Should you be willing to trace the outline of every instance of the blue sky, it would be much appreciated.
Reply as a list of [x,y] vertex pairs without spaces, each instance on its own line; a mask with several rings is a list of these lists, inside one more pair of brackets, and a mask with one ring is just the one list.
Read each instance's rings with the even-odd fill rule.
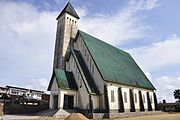
[[[70,1],[81,18],[79,22],[79,29],[89,33],[113,45],[130,53],[157,89],[158,101],[165,99],[169,102],[173,102],[174,100],[172,90],[178,89],[180,85],[180,26],[180,18],[179,9],[180,1],[178,0],[110,0],[100,0],[96,1],[88,0],[70,0]],[[0,86],[11,85],[42,90],[46,90],[52,73],[52,69],[56,30],[56,18],[67,2],[66,0],[1,0],[0,3],[0,68]]]

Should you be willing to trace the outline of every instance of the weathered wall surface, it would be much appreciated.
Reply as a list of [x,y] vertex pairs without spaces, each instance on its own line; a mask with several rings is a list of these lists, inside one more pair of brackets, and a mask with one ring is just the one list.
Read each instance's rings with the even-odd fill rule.
[[73,73],[76,83],[78,87],[78,91],[77,94],[78,98],[77,99],[78,101],[77,105],[79,109],[89,109],[89,94],[85,85],[82,77],[78,68],[78,67],[76,63],[73,55],[71,55],[69,62],[70,67],[70,71]]

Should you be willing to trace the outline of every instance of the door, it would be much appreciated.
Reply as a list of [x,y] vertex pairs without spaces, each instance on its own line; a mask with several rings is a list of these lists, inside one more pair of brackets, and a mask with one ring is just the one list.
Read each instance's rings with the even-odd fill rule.
[[58,107],[58,95],[54,95],[53,98],[53,103],[54,109],[57,109]]
[[68,95],[64,95],[64,104],[63,109],[73,109],[74,103],[74,96]]

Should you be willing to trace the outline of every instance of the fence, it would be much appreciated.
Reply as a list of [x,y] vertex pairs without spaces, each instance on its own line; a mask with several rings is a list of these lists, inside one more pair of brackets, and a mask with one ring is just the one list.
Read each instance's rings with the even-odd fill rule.
[[0,116],[4,115],[3,114],[3,103],[0,103]]

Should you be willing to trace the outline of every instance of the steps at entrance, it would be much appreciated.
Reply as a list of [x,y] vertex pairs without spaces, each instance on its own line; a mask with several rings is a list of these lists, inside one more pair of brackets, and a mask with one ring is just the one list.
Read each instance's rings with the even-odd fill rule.
[[35,115],[39,116],[43,116],[52,117],[56,114],[58,110],[57,109],[55,110],[49,110],[51,109],[40,112]]
[[78,111],[74,109],[59,109],[53,117],[60,118],[64,118],[68,117],[71,113],[77,113]]

